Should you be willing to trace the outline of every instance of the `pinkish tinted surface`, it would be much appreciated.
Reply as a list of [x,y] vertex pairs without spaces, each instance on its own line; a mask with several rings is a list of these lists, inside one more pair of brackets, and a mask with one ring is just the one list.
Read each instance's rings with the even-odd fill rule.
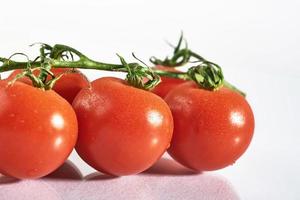
[[160,200],[179,199],[190,200],[195,199],[212,200],[235,200],[239,199],[237,194],[229,182],[221,176],[210,173],[199,174],[195,174],[172,161],[166,158],[162,158],[159,162],[150,169],[143,173],[138,175],[122,177],[112,177],[98,173],[93,173],[83,177],[75,165],[69,161],[52,174],[42,179],[34,180],[25,180],[19,181],[9,177],[0,176],[0,200],[31,200],[35,199],[48,200],[98,200],[107,199],[154,200]]

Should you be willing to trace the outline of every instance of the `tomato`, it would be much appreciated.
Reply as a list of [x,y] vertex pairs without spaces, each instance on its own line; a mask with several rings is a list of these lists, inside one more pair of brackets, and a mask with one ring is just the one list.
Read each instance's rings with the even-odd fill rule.
[[173,123],[171,111],[166,103],[158,96],[149,92],[130,86],[123,80],[117,78],[107,77],[95,80],[91,84],[91,88],[82,89],[74,100],[73,107],[77,115],[79,128],[78,141],[76,145],[76,149],[81,158],[91,166],[99,171],[112,175],[119,176],[139,173],[145,170],[154,164],[162,155],[168,147],[171,140],[173,129]]
[[6,80],[0,82],[0,173],[21,179],[30,178],[36,178],[44,176],[50,173],[59,167],[66,159],[71,152],[75,145],[77,137],[77,123],[76,114],[69,103],[52,90],[45,91],[20,82],[16,82],[10,86]]
[[245,98],[236,92],[224,87],[216,91],[209,91],[204,89],[200,89],[194,82],[189,82],[182,84],[174,89],[166,96],[165,100],[168,104],[172,112],[174,120],[174,131],[171,145],[168,151],[171,156],[178,162],[187,167],[197,171],[207,171],[220,169],[232,164],[244,153],[251,141],[254,129],[254,117],[251,109]]
[[[175,78],[167,77],[161,77],[161,83],[157,86],[150,92],[152,92],[163,98],[167,95],[169,91],[180,84],[185,82],[185,80]],[[160,70],[173,72],[177,72],[179,71],[172,67],[157,66],[153,69],[158,69]]]
[[[81,89],[89,86],[89,82],[87,78],[81,73],[80,74],[79,70],[74,69],[74,73],[67,73],[62,76],[56,83],[53,88],[54,91],[64,98],[71,104],[77,94]],[[57,76],[68,71],[70,71],[70,69],[66,68],[54,68],[50,70],[55,74],[53,75]],[[15,70],[8,78],[8,80],[12,80],[16,75],[22,72],[22,70]],[[30,79],[26,77],[22,78],[18,80],[27,84],[32,84]],[[38,75],[39,71],[34,71],[34,75]]]

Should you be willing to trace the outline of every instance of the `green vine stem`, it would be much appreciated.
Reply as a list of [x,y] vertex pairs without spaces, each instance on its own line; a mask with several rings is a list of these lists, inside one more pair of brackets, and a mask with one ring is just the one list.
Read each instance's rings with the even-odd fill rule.
[[[100,70],[118,72],[128,72],[128,71],[125,66],[117,64],[111,64],[93,61],[94,60],[74,61],[50,60],[50,64],[52,68],[68,68],[89,69]],[[24,69],[28,66],[28,62],[20,62],[9,60],[5,58],[0,57],[0,61],[2,61],[4,65],[0,65],[0,73],[20,69]],[[161,70],[157,70],[153,69],[152,70],[159,75],[168,77],[177,78],[185,80],[190,80],[185,72],[169,72]],[[36,62],[31,62],[32,68],[37,68],[41,66],[41,62],[39,61],[34,61]],[[129,67],[133,67],[139,64],[136,63],[128,63]]]
[[224,79],[223,85],[228,88],[232,90],[237,92],[243,96],[246,97],[246,93],[242,91],[230,83],[225,80]]
[[[173,72],[154,69],[150,69],[149,67],[142,66],[137,63],[127,63],[120,55],[119,57],[122,64],[112,64],[95,61],[89,58],[74,48],[64,45],[58,44],[52,47],[48,45],[42,44],[39,57],[33,61],[23,62],[19,62],[0,57],[0,73],[3,72],[18,69],[27,69],[27,73],[23,73],[23,76],[27,76],[32,80],[36,82],[35,86],[44,88],[45,89],[51,89],[52,87],[59,78],[53,76],[50,68],[69,68],[92,69],[127,73],[126,80],[133,86],[147,90],[150,90],[160,83],[160,76],[164,76],[186,80],[193,80],[201,87],[210,90],[215,90],[224,85],[238,92],[245,97],[245,94],[232,85],[225,81],[223,75],[221,68],[217,65],[211,62],[205,60],[205,59],[189,50],[187,52],[194,57],[197,57],[200,63],[196,66],[189,69],[188,72]],[[31,72],[36,68],[39,68],[41,72],[37,79]],[[73,60],[66,60],[63,58],[67,57],[68,53]],[[53,78],[48,82],[46,78],[49,74]],[[74,61],[74,55],[78,56],[79,59]],[[28,70],[29,65],[31,70]],[[181,44],[182,38],[180,42]]]

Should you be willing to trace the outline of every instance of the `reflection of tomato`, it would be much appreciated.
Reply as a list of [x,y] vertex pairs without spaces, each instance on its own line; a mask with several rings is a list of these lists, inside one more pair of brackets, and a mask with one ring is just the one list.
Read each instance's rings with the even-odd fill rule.
[[[55,91],[64,98],[71,104],[72,104],[73,100],[77,94],[81,89],[89,86],[89,82],[85,76],[81,73],[78,70],[74,69],[74,73],[69,71],[71,70],[67,68],[54,68],[50,70],[55,74],[53,75],[57,76],[68,71],[70,72],[65,74],[57,81],[53,88],[54,92]],[[12,80],[15,76],[21,72],[23,71],[21,70],[15,70],[8,78],[8,80]],[[32,84],[29,78],[25,77],[18,80],[28,84]],[[39,71],[34,71],[34,75],[38,75]]]
[[[157,86],[150,92],[152,92],[163,98],[167,95],[169,91],[180,84],[185,82],[184,80],[175,78],[165,77],[161,77],[161,83]],[[170,67],[156,66],[154,69],[162,70],[163,71],[177,72],[179,71],[174,68]]]
[[46,175],[58,168],[66,159],[71,152],[76,142],[77,136],[77,122],[75,113],[70,104],[56,93],[52,91],[44,91],[20,82],[16,82],[12,85],[8,85],[7,81],[0,81],[0,171],[1,173],[18,178],[38,178]]
[[129,86],[124,80],[113,78],[103,78],[95,80],[91,84],[91,88],[84,89],[79,92],[73,103],[73,107],[77,115],[79,127],[79,135],[76,150],[83,160],[96,169],[102,172],[114,175],[124,175],[135,174],[145,170],[158,160],[168,147],[171,139],[173,128],[173,123],[172,116],[167,104],[159,97],[149,92]]
[[175,160],[188,167],[197,171],[214,170],[222,168],[234,163],[246,150],[251,140],[254,129],[254,117],[251,108],[243,96],[229,89],[224,87],[216,91],[210,91],[201,89],[193,82],[187,82],[175,88],[166,96],[165,100],[169,105],[173,115],[174,121],[174,131],[169,153]]

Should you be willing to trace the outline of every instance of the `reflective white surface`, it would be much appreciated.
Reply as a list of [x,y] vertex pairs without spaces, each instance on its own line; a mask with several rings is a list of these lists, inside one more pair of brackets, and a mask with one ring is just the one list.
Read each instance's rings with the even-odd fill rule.
[[[175,43],[181,29],[185,32],[190,47],[205,57],[214,61],[222,66],[226,79],[248,93],[247,98],[253,109],[256,122],[254,137],[249,149],[237,163],[225,169],[203,175],[141,175],[116,179],[97,178],[91,181],[64,178],[65,172],[58,178],[18,182],[5,178],[0,179],[0,199],[23,199],[37,195],[37,199],[100,199],[105,197],[109,199],[107,195],[119,195],[124,194],[123,199],[157,199],[160,194],[165,199],[205,199],[205,194],[214,195],[217,188],[226,188],[218,190],[235,199],[237,195],[244,200],[263,199],[300,199],[300,135],[299,131],[300,95],[300,11],[300,0],[279,1],[275,0],[249,0],[241,1],[229,0],[225,1],[219,0],[206,1],[196,0],[181,1],[177,0],[150,0],[115,0],[105,1],[93,0],[87,1],[79,0],[61,1],[57,0],[47,1],[30,0],[24,1],[11,0],[1,2],[0,21],[0,55],[8,57],[15,52],[25,52],[34,57],[38,54],[37,47],[31,48],[26,46],[34,42],[61,43],[72,45],[96,60],[119,63],[116,53],[122,54],[128,61],[134,61],[130,56],[133,51],[138,57],[145,61],[152,55],[163,58],[171,49],[164,43],[163,38]],[[95,171],[89,167],[74,153],[68,158],[74,163],[84,178]],[[92,79],[113,74],[106,72],[84,71]],[[174,193],[184,195],[174,197]],[[216,199],[225,199],[217,195]],[[190,184],[198,185],[193,188]]]

